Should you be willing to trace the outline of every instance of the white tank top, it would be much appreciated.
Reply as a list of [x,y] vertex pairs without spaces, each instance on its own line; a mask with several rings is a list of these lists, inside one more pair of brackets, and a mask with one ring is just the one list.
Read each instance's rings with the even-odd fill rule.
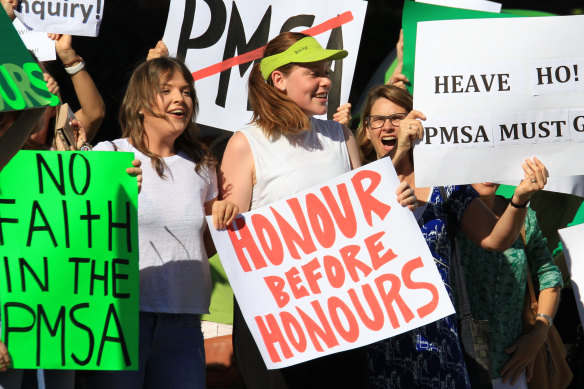
[[267,138],[258,126],[250,126],[241,130],[248,140],[254,159],[255,166],[256,184],[253,188],[251,205],[250,209],[255,209],[290,196],[305,189],[312,187],[351,170],[351,166],[343,130],[340,123],[311,118],[312,128],[297,135],[280,136],[273,139]]

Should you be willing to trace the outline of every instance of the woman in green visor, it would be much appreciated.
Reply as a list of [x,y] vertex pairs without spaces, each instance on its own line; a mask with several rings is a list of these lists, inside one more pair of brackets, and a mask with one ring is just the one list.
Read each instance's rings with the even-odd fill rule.
[[[223,198],[237,204],[241,213],[261,207],[333,178],[360,166],[359,151],[352,133],[347,127],[336,122],[314,118],[327,112],[328,95],[331,88],[329,73],[331,61],[342,59],[349,54],[344,50],[324,50],[314,38],[303,34],[287,32],[279,35],[267,44],[262,61],[254,65],[249,78],[249,99],[254,112],[250,126],[234,134],[227,145],[223,159],[220,176]],[[344,387],[359,388],[366,387],[368,378],[367,356],[363,348],[341,352],[282,369],[268,371],[238,306],[235,303],[234,324],[234,350],[244,383],[249,388],[307,388]],[[398,188],[398,198],[403,206],[415,205],[415,196],[405,183]]]

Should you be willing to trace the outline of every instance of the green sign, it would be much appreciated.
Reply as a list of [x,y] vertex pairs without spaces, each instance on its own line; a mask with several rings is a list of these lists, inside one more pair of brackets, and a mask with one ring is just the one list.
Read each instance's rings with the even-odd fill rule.
[[20,151],[0,173],[0,296],[2,340],[7,346],[15,368],[134,370],[138,367],[138,287],[137,186],[136,179],[125,172],[134,157],[131,153],[113,152],[92,152]]
[[[470,10],[440,6],[405,0],[402,17],[402,23],[404,38],[404,60],[403,73],[410,81],[409,91],[413,93],[414,77],[415,53],[417,29],[417,22],[442,20],[465,19],[492,18],[497,18],[514,17],[515,15]],[[447,46],[450,42],[443,42]]]
[[24,109],[47,106],[56,106],[59,102],[59,98],[49,92],[43,77],[42,71],[25,46],[6,13],[2,11],[0,15],[0,35],[2,42],[0,53],[0,111],[20,110]]

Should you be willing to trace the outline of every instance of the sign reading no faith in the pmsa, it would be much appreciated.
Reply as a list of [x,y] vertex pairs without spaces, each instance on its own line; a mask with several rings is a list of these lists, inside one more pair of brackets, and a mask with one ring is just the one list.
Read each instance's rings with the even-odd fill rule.
[[579,175],[584,174],[584,73],[584,40],[578,38],[584,35],[584,16],[456,20],[418,23],[415,76],[414,106],[426,114],[424,138],[414,149],[417,186],[425,186],[511,180],[517,182],[523,178],[522,162],[527,158],[537,157],[543,161],[552,177]]
[[171,0],[164,40],[170,53],[185,61],[194,76],[200,107],[197,123],[232,131],[240,129],[250,122],[252,115],[248,100],[248,90],[247,83],[252,66],[262,58],[264,46],[273,38],[285,31],[303,32],[315,37],[324,48],[348,50],[349,54],[345,59],[333,61],[330,74],[332,86],[328,94],[329,118],[335,113],[338,106],[347,102],[354,73],[367,2],[360,0],[304,0],[290,1],[256,0],[215,1],[203,0]]
[[453,308],[431,254],[412,213],[397,202],[395,192],[399,182],[389,159],[383,159],[291,197],[244,214],[235,221],[234,226],[222,231],[211,229],[212,236],[242,312],[268,369],[280,368],[373,343],[437,320],[454,312]]
[[130,177],[124,170],[131,165],[132,153],[92,152],[20,151],[0,174],[0,296],[2,324],[2,340],[7,346],[15,368],[135,370],[138,365],[138,298],[137,182],[135,177]]
[[49,92],[40,67],[35,61],[23,43],[6,13],[2,11],[0,15],[0,37],[2,37],[2,46],[0,52],[0,112],[4,111],[19,110],[48,106],[56,106],[59,102],[59,98]]

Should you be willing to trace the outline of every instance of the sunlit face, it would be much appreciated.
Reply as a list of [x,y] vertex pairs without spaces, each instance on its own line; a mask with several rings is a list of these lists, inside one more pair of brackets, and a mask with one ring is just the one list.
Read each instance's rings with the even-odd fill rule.
[[157,117],[145,111],[143,121],[145,130],[148,136],[164,137],[168,136],[176,139],[183,133],[192,117],[194,104],[190,86],[180,72],[176,72],[169,78],[161,77],[160,92],[157,94],[154,109],[155,113],[163,117]]
[[332,84],[329,77],[330,69],[330,61],[325,60],[317,62],[294,66],[292,70],[287,76],[283,76],[283,80],[277,87],[285,92],[301,109],[307,116],[320,115],[327,113],[328,95]]
[[479,196],[483,196],[482,197],[494,195],[500,185],[501,184],[498,184],[486,182],[487,183],[478,183],[472,184],[472,187],[478,192]]
[[[385,120],[385,122],[381,128],[373,129],[369,126],[366,127],[366,131],[367,139],[369,139],[377,155],[378,159],[382,158],[389,154],[395,147],[397,143],[397,133],[399,126],[392,124],[390,120]],[[374,102],[369,116],[389,116],[398,113],[407,113],[405,108],[385,98],[379,98]]]

